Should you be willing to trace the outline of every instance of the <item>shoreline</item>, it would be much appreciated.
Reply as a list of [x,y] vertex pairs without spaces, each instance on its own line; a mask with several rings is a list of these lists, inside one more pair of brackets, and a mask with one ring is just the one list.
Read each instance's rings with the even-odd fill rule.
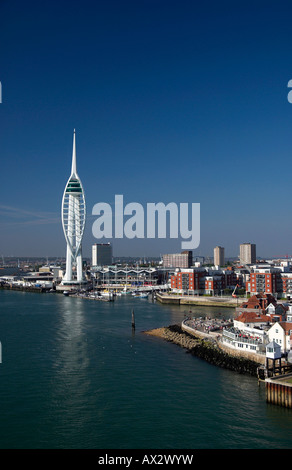
[[241,356],[235,355],[220,348],[219,344],[215,338],[200,332],[192,335],[183,330],[180,325],[169,325],[171,326],[157,328],[142,332],[147,335],[156,337],[175,344],[187,350],[187,352],[216,366],[236,372],[240,374],[247,374],[258,378],[258,369],[263,363]]

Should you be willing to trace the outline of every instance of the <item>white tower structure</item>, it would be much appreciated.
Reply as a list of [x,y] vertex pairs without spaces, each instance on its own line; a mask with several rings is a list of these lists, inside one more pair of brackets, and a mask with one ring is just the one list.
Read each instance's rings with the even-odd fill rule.
[[77,173],[76,164],[76,151],[75,130],[74,128],[73,142],[72,163],[71,174],[65,188],[62,201],[62,225],[67,245],[66,264],[66,272],[63,278],[62,283],[63,286],[75,285],[85,282],[83,275],[82,264],[82,247],[81,245],[84,232],[86,217],[86,207],[83,187],[80,179]]

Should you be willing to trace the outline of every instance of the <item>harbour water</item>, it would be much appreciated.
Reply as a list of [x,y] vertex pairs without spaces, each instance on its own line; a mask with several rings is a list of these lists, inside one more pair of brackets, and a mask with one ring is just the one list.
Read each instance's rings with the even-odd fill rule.
[[[287,449],[292,447],[292,410],[266,404],[264,384],[258,386],[257,379],[218,368],[193,356],[178,346],[155,337],[144,335],[143,331],[180,322],[186,315],[232,316],[232,309],[194,308],[165,305],[129,296],[118,297],[113,303],[68,297],[58,294],[38,294],[0,290],[0,339],[2,346],[2,362],[0,366],[0,449],[265,449]],[[135,313],[136,329],[132,332],[131,321],[133,308]]]

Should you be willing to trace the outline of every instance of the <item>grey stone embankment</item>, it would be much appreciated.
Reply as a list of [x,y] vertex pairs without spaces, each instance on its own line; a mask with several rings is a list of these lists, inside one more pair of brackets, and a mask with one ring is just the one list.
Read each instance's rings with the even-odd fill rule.
[[144,332],[149,335],[156,336],[185,348],[192,354],[199,358],[219,367],[234,371],[240,374],[248,374],[257,377],[257,370],[260,364],[252,360],[238,357],[236,357],[220,349],[215,339],[207,339],[193,336],[182,330],[182,328],[178,325],[171,325],[171,326],[159,328]]

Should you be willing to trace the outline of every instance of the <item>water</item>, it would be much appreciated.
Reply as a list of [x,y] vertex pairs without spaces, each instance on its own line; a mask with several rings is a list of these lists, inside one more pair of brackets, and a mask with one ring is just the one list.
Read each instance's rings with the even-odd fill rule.
[[[2,363],[0,369],[0,448],[5,449],[86,449],[245,449],[292,448],[292,410],[266,404],[264,386],[258,387],[257,379],[215,367],[189,354],[177,345],[143,334],[142,331],[179,322],[191,310],[194,315],[218,315],[219,309],[167,306],[126,296],[118,298],[115,302],[104,302],[66,297],[55,294],[37,294],[6,291],[0,292],[0,340],[2,344]],[[132,308],[135,312],[136,327],[135,334],[131,330]],[[221,314],[230,317],[231,309],[220,309]]]

